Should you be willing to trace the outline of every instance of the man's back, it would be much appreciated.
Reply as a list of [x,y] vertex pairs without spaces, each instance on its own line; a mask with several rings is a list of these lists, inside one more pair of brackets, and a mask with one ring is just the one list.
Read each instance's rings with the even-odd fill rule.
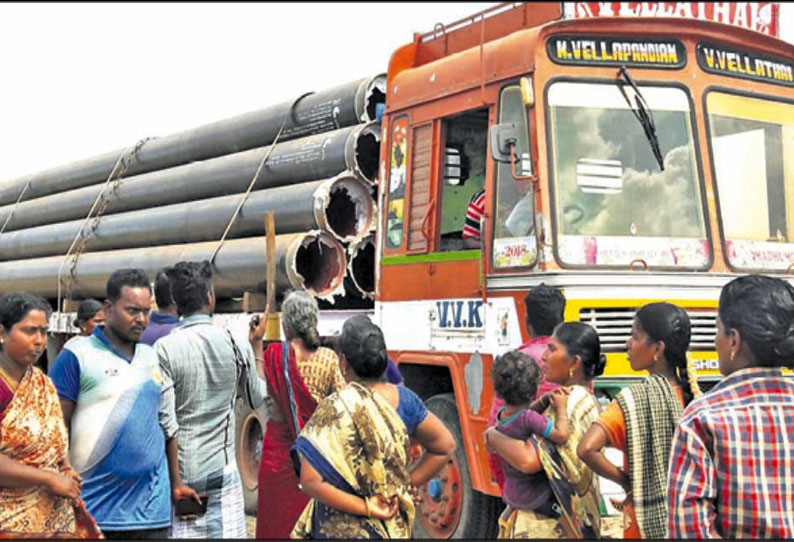
[[695,400],[685,411],[675,435],[671,457],[668,493],[670,504],[668,523],[671,536],[675,538],[705,537],[716,534],[729,538],[794,538],[794,454],[791,449],[794,438],[794,383],[775,368],[755,368],[738,371],[726,377],[709,393]]
[[153,311],[150,315],[149,323],[141,337],[140,342],[153,346],[157,340],[169,334],[179,323],[179,318],[171,314],[165,313],[161,313]]
[[[163,387],[164,399],[161,420],[167,438],[173,437],[178,427],[181,472],[184,480],[192,480],[221,469],[234,459],[234,440],[235,434],[234,403],[241,374],[229,334],[221,328],[212,324],[211,317],[206,315],[194,315],[184,319],[178,327],[157,342],[156,349],[164,379]],[[235,341],[244,364],[253,367],[253,353],[248,342]]]

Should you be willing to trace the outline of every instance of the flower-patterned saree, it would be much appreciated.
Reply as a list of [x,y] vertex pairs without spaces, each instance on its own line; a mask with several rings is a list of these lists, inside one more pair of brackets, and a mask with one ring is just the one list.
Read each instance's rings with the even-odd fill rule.
[[[31,367],[13,391],[7,381],[0,379],[0,386],[6,394],[11,394],[11,399],[0,413],[0,454],[23,465],[56,473],[60,471],[68,452],[67,434],[56,390],[46,376],[37,368]],[[101,531],[86,510],[81,500],[74,501],[54,494],[41,487],[11,488],[0,486],[0,538],[39,538],[54,537],[77,538],[95,538],[102,537]]]
[[346,492],[363,498],[379,494],[388,498],[397,494],[400,504],[397,516],[385,521],[340,512],[312,499],[302,513],[291,534],[292,538],[333,539],[364,539],[411,538],[411,528],[414,517],[414,504],[408,491],[409,475],[407,468],[408,462],[409,439],[404,425],[396,411],[385,399],[359,383],[351,383],[341,391],[330,396],[320,403],[295,444],[295,448],[301,455],[326,481]]

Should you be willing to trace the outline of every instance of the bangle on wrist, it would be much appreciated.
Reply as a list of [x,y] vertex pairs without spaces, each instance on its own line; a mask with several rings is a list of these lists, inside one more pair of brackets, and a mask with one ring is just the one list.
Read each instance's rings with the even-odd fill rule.
[[366,511],[366,517],[371,518],[371,513],[368,501],[366,498],[363,498]]

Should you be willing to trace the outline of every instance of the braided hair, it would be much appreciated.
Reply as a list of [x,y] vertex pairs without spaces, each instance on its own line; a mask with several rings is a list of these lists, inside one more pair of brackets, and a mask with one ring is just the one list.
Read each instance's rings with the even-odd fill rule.
[[682,384],[684,403],[688,404],[700,392],[697,386],[696,375],[689,375],[687,352],[691,336],[691,325],[688,315],[681,307],[665,302],[646,304],[638,310],[635,316],[638,327],[648,335],[649,340],[656,342],[663,342],[665,346],[664,354],[667,361],[676,371],[678,377]]

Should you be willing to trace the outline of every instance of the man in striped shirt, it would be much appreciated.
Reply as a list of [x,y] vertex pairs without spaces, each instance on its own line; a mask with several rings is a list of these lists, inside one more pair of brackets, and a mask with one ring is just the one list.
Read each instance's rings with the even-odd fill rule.
[[668,533],[671,538],[794,538],[794,380],[783,375],[781,369],[794,365],[794,287],[780,279],[757,275],[750,275],[733,280],[723,288],[720,298],[715,342],[721,371],[725,378],[707,394],[695,399],[686,409],[674,436],[668,476]]
[[467,209],[462,236],[465,248],[476,249],[481,247],[482,237],[482,224],[485,211],[485,190],[482,188],[473,194],[469,202]]
[[[251,409],[260,408],[266,396],[266,385],[257,374],[253,350],[248,341],[236,339],[231,334],[213,323],[212,316],[215,304],[211,264],[205,262],[179,262],[166,272],[171,284],[173,297],[182,320],[178,326],[166,336],[157,340],[155,348],[163,381],[160,421],[165,436],[171,482],[171,494],[175,503],[170,538],[244,538],[246,534],[243,488],[236,461],[235,434],[235,404],[237,395],[247,402]],[[189,499],[200,500],[202,493],[206,502],[206,513],[197,517],[193,514],[181,514],[179,501]]]

